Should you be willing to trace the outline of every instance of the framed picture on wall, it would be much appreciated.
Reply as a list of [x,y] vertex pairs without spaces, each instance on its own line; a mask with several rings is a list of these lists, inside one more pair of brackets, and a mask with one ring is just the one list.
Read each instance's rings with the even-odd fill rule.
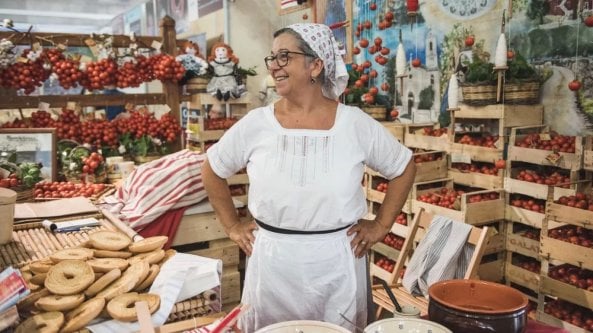
[[352,0],[330,0],[328,1],[316,1],[313,12],[314,14],[314,22],[325,24],[331,28],[342,52],[346,63],[351,63],[352,61],[351,52],[348,51],[352,49],[352,30],[350,26],[352,19]]
[[57,179],[56,133],[55,129],[37,128],[13,128],[9,129],[0,129],[0,161],[4,160],[8,161],[14,154],[16,157],[15,163],[18,164],[26,162],[37,163],[41,163],[41,174],[43,178],[52,181],[58,180]]
[[277,2],[278,11],[279,15],[283,15],[291,13],[309,8],[311,8],[313,0],[276,0]]

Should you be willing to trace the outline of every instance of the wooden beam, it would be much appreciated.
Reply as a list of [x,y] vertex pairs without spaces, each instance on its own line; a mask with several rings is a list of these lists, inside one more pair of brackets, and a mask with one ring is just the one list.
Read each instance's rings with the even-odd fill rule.
[[145,105],[162,104],[166,104],[166,100],[164,95],[159,93],[152,93],[150,94],[136,94],[114,95],[57,95],[35,96],[3,96],[0,100],[0,109],[35,108],[37,108],[40,102],[50,103],[50,107],[65,107],[68,102],[75,102],[82,106],[101,106],[124,105],[127,103],[133,103],[138,105],[147,104]]
[[[0,39],[7,39],[18,45],[30,45],[35,42],[39,42],[43,46],[48,46],[62,44],[68,46],[80,46],[87,47],[85,40],[91,37],[90,35],[80,34],[54,33],[32,33],[29,35],[25,32],[20,33],[8,31],[0,31]],[[160,36],[135,36],[137,43],[140,48],[147,48],[151,46],[154,40],[162,44],[164,39]],[[112,47],[123,48],[128,47],[131,43],[130,36],[126,35],[106,35],[113,37]],[[184,39],[176,40],[175,46],[181,47],[188,41]]]

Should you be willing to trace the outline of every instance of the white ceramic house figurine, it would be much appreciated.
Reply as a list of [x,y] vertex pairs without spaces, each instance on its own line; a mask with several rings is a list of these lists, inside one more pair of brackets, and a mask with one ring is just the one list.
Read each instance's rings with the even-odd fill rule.
[[212,46],[210,55],[208,59],[213,73],[213,75],[207,86],[206,91],[214,96],[219,100],[228,101],[231,97],[236,98],[240,97],[241,94],[235,77],[236,67],[238,60],[234,55],[230,46],[222,42],[218,42]]

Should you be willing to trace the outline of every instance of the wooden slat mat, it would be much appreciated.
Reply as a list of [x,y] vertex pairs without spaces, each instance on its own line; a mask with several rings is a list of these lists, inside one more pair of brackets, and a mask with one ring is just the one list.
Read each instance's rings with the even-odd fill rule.
[[171,313],[166,322],[173,322],[187,319],[195,317],[200,317],[210,315],[221,311],[220,288],[217,287],[184,301],[176,303],[171,311]]
[[107,220],[103,219],[99,219],[101,226],[75,232],[55,233],[48,230],[41,226],[41,222],[33,222],[16,224],[13,229],[13,240],[9,243],[0,246],[0,270],[11,265],[14,267],[19,268],[33,261],[44,259],[56,251],[61,249],[75,247],[85,242],[89,239],[89,234],[101,230],[105,230],[120,231]]

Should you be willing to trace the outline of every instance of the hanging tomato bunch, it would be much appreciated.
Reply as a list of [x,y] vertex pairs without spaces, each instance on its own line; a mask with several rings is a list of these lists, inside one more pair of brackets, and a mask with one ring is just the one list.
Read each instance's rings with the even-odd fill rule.
[[80,85],[89,90],[98,90],[113,86],[122,88],[138,86],[142,83],[154,80],[169,81],[177,82],[183,78],[185,71],[183,65],[172,56],[165,54],[157,54],[149,57],[141,56],[129,57],[128,61],[123,61],[120,65],[113,57],[107,57],[93,62],[83,63],[76,56],[66,56],[61,48],[48,48],[41,50],[26,50],[12,63],[0,70],[0,86],[11,89],[22,89],[26,95],[31,93],[52,75],[64,89],[76,87]]

